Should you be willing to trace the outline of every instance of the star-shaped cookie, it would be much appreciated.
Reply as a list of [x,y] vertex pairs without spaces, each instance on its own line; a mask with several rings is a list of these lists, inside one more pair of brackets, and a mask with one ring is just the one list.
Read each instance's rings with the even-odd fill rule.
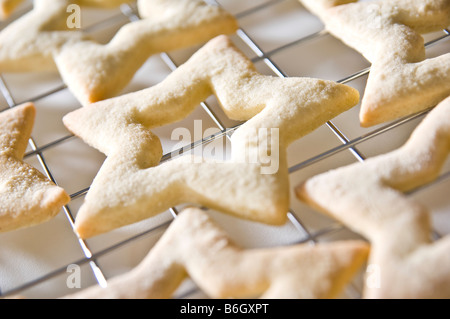
[[[153,216],[181,203],[195,203],[244,218],[261,222],[280,225],[286,222],[289,205],[289,188],[286,149],[291,142],[312,131],[332,118],[356,105],[359,100],[359,93],[356,89],[330,81],[306,78],[281,78],[263,75],[257,72],[252,62],[234,46],[229,37],[222,35],[210,41],[187,61],[159,84],[147,89],[88,105],[66,115],[63,120],[68,129],[87,143],[107,155],[107,159],[96,176],[77,215],[75,227],[79,236],[86,238]],[[248,121],[236,130],[231,138],[231,159],[224,162],[210,161],[188,156],[181,156],[161,164],[162,152],[160,140],[150,130],[183,119],[211,95],[215,94],[228,117],[237,120]]]
[[0,232],[6,232],[42,223],[52,218],[60,212],[62,207],[69,202],[70,198],[63,189],[55,185],[36,169],[22,161],[34,124],[35,109],[33,104],[28,103],[0,113],[0,220]]
[[366,127],[397,119],[435,106],[450,94],[450,53],[433,58],[426,58],[423,34],[442,30],[450,25],[450,2],[446,0],[384,0],[357,2],[353,1],[331,1],[300,0],[304,5],[321,18],[326,27],[327,31],[361,53],[372,65],[361,105],[360,120],[361,125]]
[[33,9],[4,28],[0,33],[0,72],[20,72],[56,70],[53,54],[65,43],[69,41],[79,41],[82,37],[82,33],[78,31],[72,31],[67,28],[67,8],[70,2],[67,0],[35,0]]
[[67,299],[152,299],[171,298],[178,287],[189,276],[210,298],[277,298],[292,299],[296,298],[311,299],[337,298],[365,262],[369,251],[369,245],[362,241],[346,241],[314,245],[302,244],[286,247],[246,250],[238,247],[220,227],[202,209],[190,208],[183,211],[170,226],[163,236],[138,266],[129,272],[111,279],[106,288],[94,286],[65,297]]
[[[91,6],[108,7],[115,7],[119,5],[125,3],[133,1],[131,0],[76,0],[69,2],[72,4],[87,5]],[[14,12],[25,0],[0,0],[0,19],[4,20],[11,16]],[[52,1],[56,3],[56,0]]]
[[[115,7],[130,0],[80,0],[76,1],[62,0],[40,0],[34,2],[33,10],[13,22],[0,32],[0,72],[60,71],[62,78],[82,103],[86,103],[112,96],[124,87],[149,55],[169,49],[176,49],[204,42],[221,33],[233,33],[237,28],[237,24],[233,17],[218,7],[206,4],[200,0],[142,0],[138,3],[141,14],[145,19],[134,23],[130,23],[123,27],[109,44],[104,46],[93,41],[83,32],[77,29],[70,29],[67,23],[68,15],[67,8],[71,4],[89,7]],[[58,67],[54,61],[58,60]]]
[[359,163],[338,169],[313,177],[297,188],[298,197],[318,210],[335,218],[370,240],[372,247],[369,264],[374,265],[376,281],[366,286],[365,298],[450,298],[450,235],[432,243],[431,236],[430,217],[425,207],[407,197],[403,193],[430,182],[438,176],[450,149],[450,97],[438,105],[423,121],[416,129],[406,144],[396,151],[370,159],[363,163]]
[[60,53],[56,55],[56,60],[61,76],[72,92],[83,105],[115,96],[128,84],[137,71],[149,57],[157,53],[170,51],[203,43],[220,34],[232,34],[237,30],[238,24],[234,17],[221,8],[206,3],[202,0],[141,0],[137,2],[141,20],[129,23],[122,27],[109,43],[104,45],[93,41],[72,42],[65,45]]
[[130,1],[126,0],[109,1],[107,0],[80,0],[76,1],[62,0],[35,0],[33,3],[33,9],[8,25],[0,32],[0,72],[7,72],[55,71],[57,70],[54,60],[54,55],[59,51],[64,44],[80,41],[86,37],[82,32],[77,29],[70,29],[67,22],[69,16],[68,7],[71,4],[77,4],[82,6],[97,7],[112,7]]

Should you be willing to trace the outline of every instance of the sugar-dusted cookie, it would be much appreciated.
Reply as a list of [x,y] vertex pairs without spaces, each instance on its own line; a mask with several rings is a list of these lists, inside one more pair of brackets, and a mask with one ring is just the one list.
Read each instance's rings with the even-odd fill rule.
[[[134,0],[73,0],[67,4],[73,4],[93,6],[100,7],[108,8],[112,7],[116,7],[124,3],[128,3]],[[0,19],[5,19],[9,17],[25,0],[0,0]],[[53,0],[52,3],[55,3],[59,0]]]
[[69,0],[35,0],[33,10],[32,10],[10,24],[0,32],[0,72],[20,72],[50,70],[56,70],[56,66],[54,62],[53,55],[63,44],[69,41],[76,41],[80,40],[82,36],[81,32],[75,31],[70,31],[67,26],[67,7],[70,2]]
[[437,104],[450,94],[450,53],[433,58],[426,58],[423,34],[442,30],[450,25],[450,0],[384,0],[357,2],[348,4],[332,1],[300,0],[304,5],[321,18],[330,33],[361,53],[372,64],[361,106],[360,119],[361,125],[367,127],[389,121],[424,110]]
[[135,1],[136,0],[73,0],[69,2],[71,3],[78,4],[78,5],[85,6],[103,8],[115,8],[123,4],[127,3],[131,3]]
[[59,70],[64,81],[82,104],[94,102],[117,94],[124,88],[149,56],[159,52],[174,50],[202,43],[220,34],[230,34],[236,32],[238,25],[234,17],[219,7],[208,4],[201,0],[138,0],[138,7],[142,20],[129,23],[122,27],[109,43],[105,45],[99,44],[77,29],[70,29],[67,24],[68,14],[68,5],[73,3],[83,6],[115,7],[130,0],[80,0],[76,1],[62,0],[36,0],[32,11],[10,24],[0,32],[0,72],[17,72],[51,70]]
[[22,161],[34,123],[35,109],[33,104],[28,103],[0,113],[0,229],[1,233],[35,225],[46,221],[52,218],[60,212],[62,207],[69,202],[70,198],[63,189],[55,185],[36,169]]
[[294,246],[247,250],[240,248],[229,237],[204,211],[196,208],[188,208],[181,213],[140,264],[129,272],[111,279],[106,288],[94,286],[64,297],[68,299],[118,299],[171,298],[184,279],[190,277],[202,291],[212,298],[252,298],[256,297],[293,299],[298,298],[311,299],[339,297],[345,287],[364,264],[369,251],[369,245],[363,241],[346,241],[314,245],[300,244]]
[[24,0],[0,0],[0,19],[2,20],[7,19]]
[[442,166],[445,162],[450,149],[450,96],[437,106],[416,129],[406,144],[396,151],[370,159],[363,163],[359,163],[338,169],[313,177],[297,188],[298,197],[318,210],[339,220],[349,227],[368,238],[372,244],[370,263],[375,271],[375,281],[366,287],[365,298],[450,298],[450,235],[436,242],[432,242],[430,236],[431,231],[429,214],[425,207],[405,196],[403,192],[410,190],[434,180],[439,174]]
[[[286,149],[291,142],[312,131],[332,118],[357,104],[359,100],[358,90],[330,81],[306,78],[289,78],[285,79],[263,75],[257,72],[253,64],[232,43],[229,37],[222,35],[210,41],[162,82],[150,88],[91,104],[66,115],[63,120],[68,129],[88,144],[106,154],[107,158],[94,180],[76,219],[76,230],[81,237],[90,237],[153,216],[181,203],[196,203],[244,218],[270,224],[284,224],[289,207],[289,188]],[[210,161],[188,156],[181,156],[161,164],[162,150],[160,141],[150,129],[183,119],[211,95],[215,94],[228,117],[237,120],[249,120],[235,131],[231,138],[231,159],[224,162]]]
[[0,33],[0,72],[57,71],[54,56],[64,44],[74,41],[79,41],[85,38],[82,32],[77,29],[70,29],[67,22],[69,16],[68,7],[71,3],[86,6],[112,7],[130,1],[126,0],[108,1],[110,0],[80,0],[76,1],[64,0],[35,0],[33,3],[33,9],[4,28]]
[[359,0],[311,0],[313,1],[305,0],[300,0],[301,3],[310,11],[315,14],[319,15],[324,12],[324,10],[341,5],[356,2]]
[[234,17],[219,7],[205,3],[203,0],[138,0],[138,7],[141,20],[129,23],[122,27],[109,43],[104,45],[93,41],[69,42],[55,58],[62,77],[69,88],[83,105],[115,96],[127,85],[136,72],[152,54],[169,51],[203,43],[220,34],[232,34],[237,30],[238,26]]

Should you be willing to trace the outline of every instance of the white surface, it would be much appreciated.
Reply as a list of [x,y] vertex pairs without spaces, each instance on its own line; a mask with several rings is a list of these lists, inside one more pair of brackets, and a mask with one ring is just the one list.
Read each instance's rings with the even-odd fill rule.
[[[55,276],[19,293],[28,298],[55,298],[70,292],[66,284],[68,273],[64,271],[66,266],[85,258],[65,214],[61,212],[54,220],[36,227],[0,235],[0,287],[3,293],[57,272]],[[325,35],[282,50],[270,57],[288,76],[305,76],[339,80],[370,65],[357,53],[329,35]],[[239,19],[241,26],[266,53],[323,29],[320,21],[309,13],[295,0],[285,0]],[[58,184],[72,194],[88,187],[104,160],[104,155],[86,145],[76,137],[43,151],[46,162]],[[306,232],[297,230],[291,222],[282,227],[271,227],[241,220],[218,213],[212,213],[213,217],[227,230],[235,241],[247,248],[274,246],[289,244],[306,238]],[[39,148],[69,134],[60,120],[64,115],[80,106],[68,90],[64,89],[36,101],[37,115],[33,136]],[[162,228],[100,256],[96,261],[107,278],[129,271],[143,258],[163,232]],[[21,74],[3,74],[5,81],[17,103],[26,101],[59,87],[62,83],[58,73]],[[450,199],[448,195],[450,178],[414,194],[415,198],[427,205],[432,213],[436,228],[442,235],[450,234]],[[328,127],[324,126],[289,147],[289,163],[294,166],[341,144],[339,140]],[[172,219],[171,213],[167,212],[154,218],[110,232],[86,241],[94,255],[114,245]],[[405,141],[420,120],[416,120],[356,146],[367,157],[394,150]],[[159,56],[154,56],[144,65],[124,92],[131,92],[151,86],[163,80],[171,71]],[[349,151],[345,150],[333,156],[322,160],[291,175],[292,187],[313,175],[357,161]],[[155,130],[163,143],[165,151],[170,150],[174,143],[170,138],[174,128],[185,127],[192,131],[194,120],[201,119],[204,129],[216,126],[200,106],[197,110],[183,121]],[[301,203],[292,196],[292,209],[312,234],[336,223],[315,212]],[[350,140],[371,132],[377,128],[364,129],[358,125],[358,106],[332,120]],[[268,1],[265,0],[223,0],[219,2],[234,15]],[[113,16],[120,11],[85,11],[83,23],[88,25]],[[114,21],[110,27],[96,31],[95,35],[104,42],[126,20],[122,17]],[[88,264],[82,265],[83,288],[97,283]],[[177,63],[182,63],[194,52],[196,48],[170,53]],[[212,97],[207,101],[227,126],[237,124],[227,119]],[[449,51],[449,38],[429,50],[430,56]],[[331,240],[356,237],[350,232],[344,230],[318,239]],[[256,55],[238,36],[232,36],[236,43],[251,59]],[[74,200],[68,206],[74,216],[82,203],[82,197]],[[367,76],[348,83],[362,92]],[[255,63],[261,73],[274,74],[262,60]],[[36,167],[42,169],[36,157],[32,156],[26,160]],[[8,108],[4,98],[0,96],[0,109]],[[446,165],[444,172],[450,171],[450,165]]]

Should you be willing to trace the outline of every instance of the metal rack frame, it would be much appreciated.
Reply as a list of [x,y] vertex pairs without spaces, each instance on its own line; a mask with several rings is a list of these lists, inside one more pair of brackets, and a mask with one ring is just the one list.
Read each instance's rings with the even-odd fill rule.
[[[358,150],[357,146],[362,143],[394,129],[420,117],[429,111],[422,112],[403,118],[375,129],[370,132],[350,140],[337,125],[330,120],[326,125],[333,134],[340,140],[342,144],[294,165],[288,169],[291,174],[299,171],[311,165],[342,152],[350,152],[355,159],[361,163],[367,158]],[[115,250],[148,234],[167,227],[172,221],[168,221],[161,224],[95,253],[89,247],[83,239],[77,239],[85,257],[72,263],[82,265],[88,263],[98,283],[102,286],[107,286],[107,279],[98,263],[97,259]],[[270,51],[266,53],[249,35],[244,29],[240,28],[236,34],[256,56],[252,62],[263,61],[277,77],[288,77],[287,73],[273,62],[272,55],[294,46],[299,46],[308,41],[328,34],[323,30],[309,35]],[[75,137],[69,134],[45,145],[38,146],[32,137],[29,142],[31,150],[26,154],[25,158],[36,157],[48,178],[58,185],[58,181],[53,176],[52,170],[43,153]],[[345,227],[337,223],[325,228],[313,232],[309,230],[293,210],[287,212],[290,223],[300,232],[303,238],[300,242],[309,242],[314,244],[319,237],[341,229]],[[226,127],[212,109],[206,101],[200,105],[218,127],[220,132],[177,151],[178,154],[223,137],[229,137],[237,127]],[[66,266],[7,291],[2,291],[2,296],[14,295],[66,272]],[[120,14],[105,21],[101,21],[89,28],[100,28],[105,25],[114,23],[125,16],[131,21],[139,19],[135,7],[128,5],[122,5]],[[264,3],[234,15],[238,20],[280,3],[287,0],[269,0]],[[6,101],[8,108],[12,108],[20,104],[15,101],[5,79],[0,75],[0,91]],[[367,68],[341,79],[339,83],[347,84],[369,73],[371,68]],[[171,70],[175,70],[178,66],[168,53],[161,53],[161,58]],[[67,88],[63,85],[53,90],[41,94],[29,100],[35,102]],[[445,29],[441,36],[427,43],[428,47],[438,42],[448,40],[450,36],[449,30]],[[65,206],[63,210],[72,228],[74,224],[74,215],[69,206]],[[89,188],[78,190],[69,196],[72,200],[84,197]],[[438,180],[425,186],[425,188],[450,178],[450,172],[442,175]],[[357,299],[360,295],[360,291],[356,288],[350,293]],[[174,219],[179,211],[174,207],[170,211]],[[164,154],[162,161],[170,160],[171,154]],[[441,237],[436,232],[436,238]],[[219,5],[216,0],[211,1]]]

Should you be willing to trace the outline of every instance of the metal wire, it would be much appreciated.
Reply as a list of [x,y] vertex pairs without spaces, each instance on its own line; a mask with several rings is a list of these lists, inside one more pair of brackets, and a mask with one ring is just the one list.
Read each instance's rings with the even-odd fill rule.
[[[364,162],[365,156],[355,147],[358,145],[421,117],[425,115],[430,110],[427,110],[393,122],[351,140],[346,136],[340,128],[330,120],[326,125],[342,144],[290,167],[288,172],[292,174],[346,150],[351,153],[357,161]],[[301,45],[308,41],[328,34],[324,29],[266,52],[248,34],[244,29],[240,28],[236,34],[256,55],[252,62],[263,61],[275,75],[283,78],[290,76],[273,61],[272,56],[289,48]],[[173,220],[170,220],[95,253],[91,251],[85,242],[79,238],[77,239],[85,257],[72,263],[77,265],[89,264],[99,285],[103,286],[107,285],[106,277],[96,261],[99,258],[142,237],[168,227]],[[176,151],[163,155],[162,162],[169,160],[176,154],[181,154],[193,150],[194,148],[224,137],[229,138],[240,125],[228,128],[208,104],[204,102],[200,105],[206,113],[214,122],[220,131],[216,134],[212,135]],[[346,230],[344,226],[338,223],[333,224],[325,228],[312,232],[304,224],[295,212],[290,210],[287,214],[289,220],[298,231],[301,237],[298,242],[315,244],[322,237],[338,231]],[[38,146],[33,139],[29,140],[31,151],[25,154],[25,158],[36,157],[48,178],[57,184],[43,153],[73,138],[73,135],[68,135],[41,146]],[[114,25],[125,17],[132,21],[138,20],[139,16],[134,7],[129,5],[122,5],[120,14],[87,27],[90,31],[97,30],[102,30],[105,26]],[[2,291],[2,296],[12,295],[46,281],[65,272],[67,268],[62,267],[8,291]],[[240,19],[276,5],[287,0],[268,0],[268,1],[239,13],[235,14],[236,18]],[[22,104],[15,101],[4,79],[0,75],[0,91],[3,95],[8,105],[7,109]],[[349,75],[337,82],[346,84],[370,73],[370,67]],[[34,102],[45,98],[68,88],[64,84],[54,89],[40,94],[28,100]],[[171,70],[175,70],[178,66],[168,53],[163,53],[159,56]],[[410,195],[441,182],[450,178],[450,173],[446,173],[433,182],[409,193]],[[450,35],[450,31],[443,29],[444,35],[426,43],[427,47],[447,39]],[[88,192],[89,186],[70,195],[72,200],[83,197]],[[69,223],[73,227],[74,219],[69,207],[65,205],[63,209]],[[169,210],[174,220],[178,215],[178,209],[174,207]],[[350,294],[356,298],[360,297],[360,293],[354,286]],[[193,289],[180,297],[187,297],[197,290]],[[216,4],[220,5],[216,0],[210,0]]]
[[[10,108],[14,107],[16,105],[13,97],[4,80],[2,76],[0,76],[0,89],[8,104]],[[58,185],[58,184],[50,170],[50,169],[42,153],[38,151],[36,154],[40,164],[46,175],[54,184]],[[106,280],[98,266],[95,260],[90,260],[90,265],[100,286],[106,286]],[[78,241],[83,252],[87,259],[92,259],[92,253],[85,241],[78,237]],[[65,214],[73,230],[74,224],[74,218],[68,206],[66,204],[63,208]],[[33,151],[37,151],[37,145],[34,139],[30,137],[29,144]]]

